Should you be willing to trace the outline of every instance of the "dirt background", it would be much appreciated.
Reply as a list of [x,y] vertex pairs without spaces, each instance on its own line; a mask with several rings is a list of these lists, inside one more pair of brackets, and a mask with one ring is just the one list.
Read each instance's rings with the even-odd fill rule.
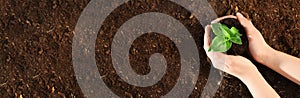
[[[40,97],[44,98],[51,97],[68,97],[66,98],[84,97],[76,81],[72,65],[72,40],[75,26],[80,14],[90,0],[40,0],[38,3],[30,0],[25,1],[1,0],[0,3],[0,90],[0,98],[15,97]],[[233,14],[238,11],[244,13],[251,19],[256,27],[260,30],[268,44],[274,48],[300,58],[300,5],[300,1],[294,0],[278,0],[274,1],[268,0],[209,0],[211,4],[218,16]],[[300,96],[300,86],[288,80],[271,70],[258,63],[254,62],[270,85],[273,87],[280,96],[289,98],[292,97],[296,98]],[[207,97],[252,97],[244,84],[236,78],[226,74],[220,86],[220,87],[215,95],[207,95]],[[169,55],[174,52],[176,54],[176,49],[172,48],[173,44],[160,34],[150,33],[137,40],[137,41],[145,39],[149,43],[156,43],[168,41],[160,46],[168,46],[168,47],[156,50],[146,53],[159,52]],[[143,97],[138,95],[139,91],[128,91],[128,87],[121,84],[109,86],[115,93],[124,97]],[[189,13],[177,14],[173,12],[175,18],[181,20],[192,20],[191,22],[197,24],[197,21],[188,18],[192,15]],[[201,88],[207,77],[204,73],[204,75],[199,75],[197,88]],[[194,29],[199,31],[197,42],[201,45],[203,34],[203,30],[198,23],[199,29]],[[201,89],[195,89],[190,97],[198,97],[201,93]],[[177,9],[179,13],[181,8],[165,7],[166,10],[172,10]],[[202,72],[208,72],[209,66],[203,66]],[[168,81],[162,84],[171,84],[177,81]],[[166,0],[153,0],[154,4]],[[132,46],[140,46],[142,43],[137,42]],[[141,93],[150,96],[153,92]],[[137,49],[142,50],[149,47],[145,46]],[[140,2],[142,4],[130,4],[137,6],[145,4]],[[147,71],[147,65],[141,69]],[[172,50],[173,52],[164,52],[164,50]],[[209,63],[204,61],[202,65],[206,65]],[[152,42],[153,39],[160,39],[160,40]],[[162,90],[158,95],[167,91]],[[136,60],[132,62],[144,63]],[[137,67],[137,72],[142,73]],[[205,56],[199,59],[206,59]],[[146,0],[149,5],[150,0]],[[99,41],[98,44],[104,44]],[[163,45],[168,43],[172,45]],[[170,62],[176,62],[171,59]],[[251,56],[244,55],[248,58]],[[192,24],[189,28],[193,28]],[[204,53],[201,49],[200,53]],[[159,86],[156,88],[164,88]],[[153,10],[157,9],[154,6]],[[106,81],[113,81],[113,79],[109,80]]]

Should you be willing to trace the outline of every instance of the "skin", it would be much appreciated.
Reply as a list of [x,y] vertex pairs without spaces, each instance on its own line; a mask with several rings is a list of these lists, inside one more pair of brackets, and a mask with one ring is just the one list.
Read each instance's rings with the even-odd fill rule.
[[[237,56],[227,55],[222,53],[216,52],[208,52],[210,44],[210,37],[211,27],[209,24],[205,29],[204,44],[204,48],[208,57],[209,57],[212,62],[213,66],[218,69],[228,73],[240,79],[244,83],[245,83],[248,88],[253,96],[253,97],[264,98],[275,98],[280,97],[270,85],[266,81],[257,69],[255,65],[249,60],[241,56]],[[300,59],[281,52],[274,49],[269,46],[265,41],[263,37],[259,31],[255,27],[250,20],[245,17],[239,13],[237,13],[237,16],[235,16],[246,30],[249,43],[249,50],[253,58],[258,62],[272,69],[287,78],[296,83],[300,85]],[[225,17],[222,17],[215,20],[219,20]]]
[[272,69],[285,77],[298,84],[299,86],[300,84],[300,59],[287,54],[276,50],[270,47],[265,41],[263,37],[259,31],[255,28],[251,21],[247,19],[240,14],[237,14],[237,17],[240,22],[244,27],[246,29],[247,35],[249,42],[249,49],[251,54],[255,60],[264,65]]

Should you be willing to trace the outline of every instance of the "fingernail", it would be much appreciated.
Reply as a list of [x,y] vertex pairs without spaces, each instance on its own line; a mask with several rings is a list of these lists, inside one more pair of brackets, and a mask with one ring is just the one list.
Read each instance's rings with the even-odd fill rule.
[[207,28],[212,25],[206,25],[205,28]]
[[208,27],[208,25],[206,25],[204,29],[206,30]]
[[242,17],[244,16],[242,14],[238,12],[236,15]]

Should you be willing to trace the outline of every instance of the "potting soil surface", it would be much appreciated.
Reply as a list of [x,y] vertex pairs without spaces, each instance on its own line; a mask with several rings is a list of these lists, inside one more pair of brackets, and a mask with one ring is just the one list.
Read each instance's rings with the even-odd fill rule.
[[[91,0],[40,0],[39,2],[30,0],[1,0],[0,5],[0,98],[15,97],[22,98],[34,98],[39,97],[44,98],[53,97],[82,98],[84,96],[77,82],[72,63],[72,41],[76,24],[81,13]],[[300,57],[300,0],[279,0],[275,1],[269,0],[208,0],[212,7],[219,17],[232,14],[233,15],[237,12],[241,12],[248,17],[252,19],[253,23],[262,34],[268,44],[275,49],[287,53],[296,57]],[[112,32],[112,26],[118,26],[123,17],[111,16],[107,22],[110,26],[102,26],[104,33],[99,32],[99,36],[107,38],[103,41],[97,38],[96,51],[96,57],[99,72],[103,74],[108,74],[110,78],[103,78],[109,88],[117,95],[124,97],[157,97],[166,94],[175,84],[178,77],[180,68],[175,66],[169,68],[175,72],[168,72],[169,77],[164,79],[160,85],[152,86],[145,88],[141,88],[129,85],[119,81],[115,72],[109,64],[103,64],[98,61],[110,60],[109,56],[110,54],[109,50],[110,44],[106,42],[112,40],[112,36],[106,33]],[[131,15],[145,11],[153,11],[166,13],[180,20],[190,28],[193,35],[198,46],[200,58],[202,60],[200,72],[196,86],[189,97],[197,97],[201,96],[203,88],[209,73],[211,67],[203,49],[203,38],[204,30],[198,22],[196,18],[191,17],[191,13],[185,12],[183,8],[168,5],[167,0],[135,0],[124,4],[138,11],[134,12],[124,9],[115,11],[123,14],[126,19]],[[178,52],[176,46],[166,36],[153,32],[149,32],[134,41],[130,51],[130,62],[137,73],[142,74],[146,74],[150,71],[149,66],[136,66],[148,64],[149,56],[154,53],[161,53],[167,57],[166,61],[171,64],[175,64],[179,63]],[[287,79],[261,64],[253,61],[249,55],[244,55],[248,58],[252,60],[267,81],[276,91],[281,97],[294,98],[300,97],[300,86]],[[206,94],[205,97],[211,97],[250,98],[252,97],[246,86],[238,79],[230,75],[225,74],[223,79],[216,94]],[[103,46],[107,48],[100,48]]]

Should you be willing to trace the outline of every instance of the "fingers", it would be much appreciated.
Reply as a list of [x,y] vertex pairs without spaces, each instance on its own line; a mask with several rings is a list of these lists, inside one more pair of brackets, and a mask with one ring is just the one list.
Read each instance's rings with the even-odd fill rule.
[[210,52],[208,55],[208,56],[211,60],[213,64],[214,67],[225,72],[227,72],[228,66],[230,66],[232,61],[231,60],[230,58],[229,60],[230,55],[227,55],[223,53],[217,52]]
[[220,70],[225,71],[225,66],[227,66],[226,59],[227,59],[228,55],[224,54],[225,53],[215,52],[208,52],[208,50],[210,46],[210,39],[211,29],[211,25],[207,25],[205,28],[204,41],[204,48],[208,57],[210,58],[212,62],[214,67]]
[[241,13],[238,13],[236,14],[237,18],[243,27],[245,28],[249,42],[251,39],[252,41],[253,35],[256,35],[253,33],[257,32],[257,30],[250,20],[244,17]]
[[216,19],[211,22],[211,24],[220,22],[220,21],[224,19],[229,18],[237,19],[237,17],[232,15],[226,15],[228,16],[224,16]]
[[210,39],[211,29],[211,25],[207,25],[205,28],[204,41],[204,48],[208,57],[212,61],[212,65],[216,68],[222,70],[223,70],[223,67],[225,59],[223,58],[225,58],[225,54],[220,53],[216,52],[208,52],[208,50],[210,46]]
[[236,14],[237,18],[241,24],[245,29],[251,28],[252,24],[252,22],[241,14],[242,13],[238,13]]
[[[212,64],[214,68],[218,69],[233,75],[235,76],[239,76],[240,71],[240,67],[244,67],[242,66],[237,66],[243,63],[243,61],[238,61],[241,60],[242,60],[240,56],[235,56],[229,55],[219,52],[208,52],[208,50],[210,46],[210,37],[212,28],[211,25],[209,25],[205,27],[204,42],[204,48],[206,53]],[[239,21],[246,30],[247,34],[247,38],[248,36],[251,41],[253,39],[251,38],[256,38],[257,34],[255,33],[259,32],[253,25],[251,21],[244,17],[242,14],[238,13],[237,16],[233,16],[231,15],[218,18],[211,23],[215,23],[218,22],[221,20],[227,18],[231,18],[238,19]]]
[[207,53],[210,46],[210,37],[211,29],[211,25],[207,25],[205,28],[204,41],[204,48]]

